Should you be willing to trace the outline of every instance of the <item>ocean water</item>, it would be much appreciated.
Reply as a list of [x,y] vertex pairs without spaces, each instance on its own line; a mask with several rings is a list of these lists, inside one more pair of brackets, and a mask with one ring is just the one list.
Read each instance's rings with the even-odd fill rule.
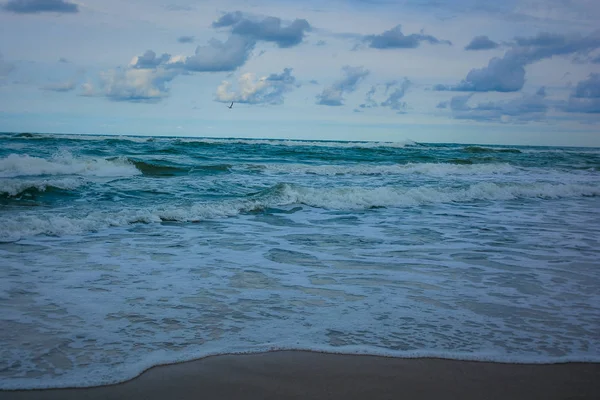
[[342,142],[189,138],[162,138],[0,133],[0,389],[87,386],[119,382],[133,377],[151,366],[217,354],[293,349],[408,357],[437,357],[517,363],[600,362],[600,149],[465,145],[457,144]]

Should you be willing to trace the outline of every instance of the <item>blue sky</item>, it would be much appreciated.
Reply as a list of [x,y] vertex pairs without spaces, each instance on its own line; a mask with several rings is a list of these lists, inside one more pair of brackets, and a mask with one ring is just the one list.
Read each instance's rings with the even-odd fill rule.
[[123,1],[113,0],[0,0],[0,131],[154,135],[400,141],[600,146],[600,2],[593,0],[456,0],[335,0],[326,2],[307,0],[202,1],[142,0]]

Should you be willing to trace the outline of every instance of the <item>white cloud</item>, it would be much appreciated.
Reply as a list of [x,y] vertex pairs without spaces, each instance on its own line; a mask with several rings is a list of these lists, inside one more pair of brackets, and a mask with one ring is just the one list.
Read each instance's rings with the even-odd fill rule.
[[223,102],[234,102],[254,104],[282,104],[284,100],[283,95],[292,89],[296,79],[291,74],[291,69],[287,68],[280,74],[272,74],[268,76],[264,76],[257,79],[254,73],[245,73],[239,77],[237,91],[231,91],[232,85],[229,81],[223,81],[217,89],[215,96],[216,101]]

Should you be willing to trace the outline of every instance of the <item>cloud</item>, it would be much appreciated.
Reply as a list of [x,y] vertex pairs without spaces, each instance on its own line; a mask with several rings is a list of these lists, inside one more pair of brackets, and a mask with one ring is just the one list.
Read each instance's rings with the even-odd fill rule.
[[453,86],[436,85],[433,89],[438,90],[470,91],[485,92],[489,91],[508,92],[518,91],[523,87],[525,80],[525,70],[522,62],[506,56],[503,58],[494,58],[490,60],[487,67],[471,70],[463,81],[457,85]]
[[517,98],[506,101],[492,101],[480,102],[472,106],[468,104],[473,94],[462,95],[453,97],[450,101],[442,102],[437,105],[437,108],[445,109],[449,107],[452,113],[453,118],[467,120],[499,122],[507,123],[512,122],[525,122],[542,120],[545,116],[548,109],[548,103],[545,98],[546,98],[545,88],[541,87],[535,94],[523,95]]
[[77,4],[62,0],[10,0],[1,7],[6,11],[21,14],[27,14],[47,12],[66,13],[76,13],[80,11]]
[[404,35],[401,30],[401,25],[398,25],[393,28],[378,35],[370,35],[364,36],[363,40],[369,42],[369,46],[372,48],[382,49],[395,48],[417,48],[423,42],[427,42],[431,44],[446,44],[451,45],[451,42],[447,40],[440,40],[430,35],[427,35],[422,32],[417,34]]
[[486,36],[475,36],[472,40],[465,48],[465,50],[472,50],[470,51],[483,50],[494,49],[500,46],[499,44],[493,41]]
[[237,35],[232,35],[224,42],[213,38],[204,46],[197,46],[194,55],[188,56],[173,56],[165,52],[159,58],[153,50],[147,50],[142,56],[135,56],[129,64],[130,67],[136,69],[149,69],[162,67],[183,73],[188,72],[214,72],[233,71],[245,63],[254,47],[255,43]]
[[[206,46],[198,46],[193,56],[173,56],[167,53],[157,56],[154,51],[148,50],[142,55],[133,57],[127,68],[113,69],[100,73],[99,82],[95,84],[88,82],[82,86],[84,96],[103,96],[116,101],[148,102],[150,103],[159,101],[169,95],[168,83],[179,75],[184,75],[193,72],[210,72],[233,71],[245,63],[255,43],[237,35],[231,35],[225,43],[212,38]],[[57,85],[56,87],[47,87],[48,90],[58,90],[61,86]],[[275,79],[269,76],[270,80]]]
[[579,82],[574,89],[567,103],[562,108],[564,111],[582,113],[594,113],[592,114],[600,113],[600,73],[591,73],[587,79]]
[[563,35],[559,34],[555,34],[544,32],[542,32],[534,37],[515,37],[515,43],[519,46],[528,46],[551,47],[562,46],[567,43],[567,37]]
[[272,74],[268,76],[255,79],[255,75],[251,73],[244,73],[238,80],[238,91],[234,92],[230,91],[232,84],[227,81],[223,81],[219,86],[215,95],[215,100],[221,102],[233,102],[253,104],[281,104],[285,101],[283,95],[293,89],[296,79],[292,74],[292,68],[285,68],[281,74]]
[[210,72],[233,71],[245,63],[255,45],[255,42],[246,38],[236,35],[232,35],[224,42],[212,38],[206,46],[197,46],[194,56],[185,57],[184,61],[175,64],[189,71],[202,72]]
[[[370,89],[366,94],[365,101],[365,103],[359,105],[360,108],[372,108],[377,107],[380,105],[373,98],[373,97],[376,93],[377,89],[377,85],[372,85]],[[357,111],[361,111],[359,110],[354,110]]]
[[468,73],[466,78],[457,85],[435,85],[434,90],[472,91],[479,92],[495,91],[502,92],[512,92],[521,90],[525,82],[525,66],[555,56],[563,56],[572,54],[585,55],[594,50],[600,48],[600,31],[597,31],[588,36],[574,35],[562,35],[541,33],[534,37],[526,38],[516,38],[515,43],[512,48],[505,53],[503,57],[495,57],[491,59],[486,67],[473,69]]
[[234,25],[238,23],[244,19],[243,13],[239,11],[235,11],[233,12],[228,12],[223,15],[217,20],[212,23],[212,27],[214,28],[229,27]]
[[195,39],[194,36],[181,36],[176,40],[180,43],[193,43]]
[[73,80],[65,82],[47,84],[40,89],[45,90],[59,92],[68,92],[74,90],[77,86],[77,82],[74,80]]
[[147,50],[144,54],[140,56],[136,56],[131,60],[130,65],[131,68],[139,69],[143,69],[154,68],[169,61],[171,58],[170,54],[165,53],[159,57],[157,57],[155,52],[151,50]]
[[345,76],[343,79],[337,81],[332,85],[325,88],[321,94],[317,96],[317,104],[322,105],[335,106],[339,106],[343,105],[343,94],[355,91],[359,83],[368,75],[370,71],[362,67],[343,66],[342,70]]
[[[404,97],[407,90],[411,85],[411,81],[405,78],[400,84],[398,81],[391,81],[384,84],[380,84],[371,86],[370,90],[366,93],[365,102],[359,105],[359,109],[365,109],[379,107],[388,107],[393,110],[400,112],[407,108],[407,103],[400,100]],[[381,101],[378,101],[374,98],[378,97],[381,98],[382,91],[385,100]]]
[[407,90],[411,85],[411,81],[406,78],[405,77],[400,86],[395,88],[394,90],[385,101],[380,104],[384,107],[389,107],[394,110],[399,111],[405,110],[407,107],[407,103],[400,101],[404,96]]
[[162,67],[155,69],[137,69],[133,68],[123,69],[113,69],[100,73],[100,80],[97,88],[90,82],[83,85],[83,96],[103,96],[115,101],[148,102],[156,102],[169,95],[169,89],[167,85],[177,74],[177,71],[172,71]]
[[243,36],[254,41],[264,41],[276,43],[279,47],[284,48],[296,46],[302,42],[305,34],[311,28],[309,23],[304,19],[296,19],[288,25],[284,27],[280,18],[270,16],[258,21],[247,18],[240,11],[236,11],[225,14],[211,25],[215,28],[227,27],[231,29],[231,33]]

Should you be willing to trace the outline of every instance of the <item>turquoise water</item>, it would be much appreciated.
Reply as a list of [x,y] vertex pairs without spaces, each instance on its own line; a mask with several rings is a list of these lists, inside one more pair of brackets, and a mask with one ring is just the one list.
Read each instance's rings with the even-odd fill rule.
[[0,133],[0,388],[85,386],[117,382],[130,378],[153,365],[224,353],[292,349],[414,357],[428,356],[521,363],[528,362],[600,361],[600,149],[405,143],[344,142],[189,138],[162,138]]

